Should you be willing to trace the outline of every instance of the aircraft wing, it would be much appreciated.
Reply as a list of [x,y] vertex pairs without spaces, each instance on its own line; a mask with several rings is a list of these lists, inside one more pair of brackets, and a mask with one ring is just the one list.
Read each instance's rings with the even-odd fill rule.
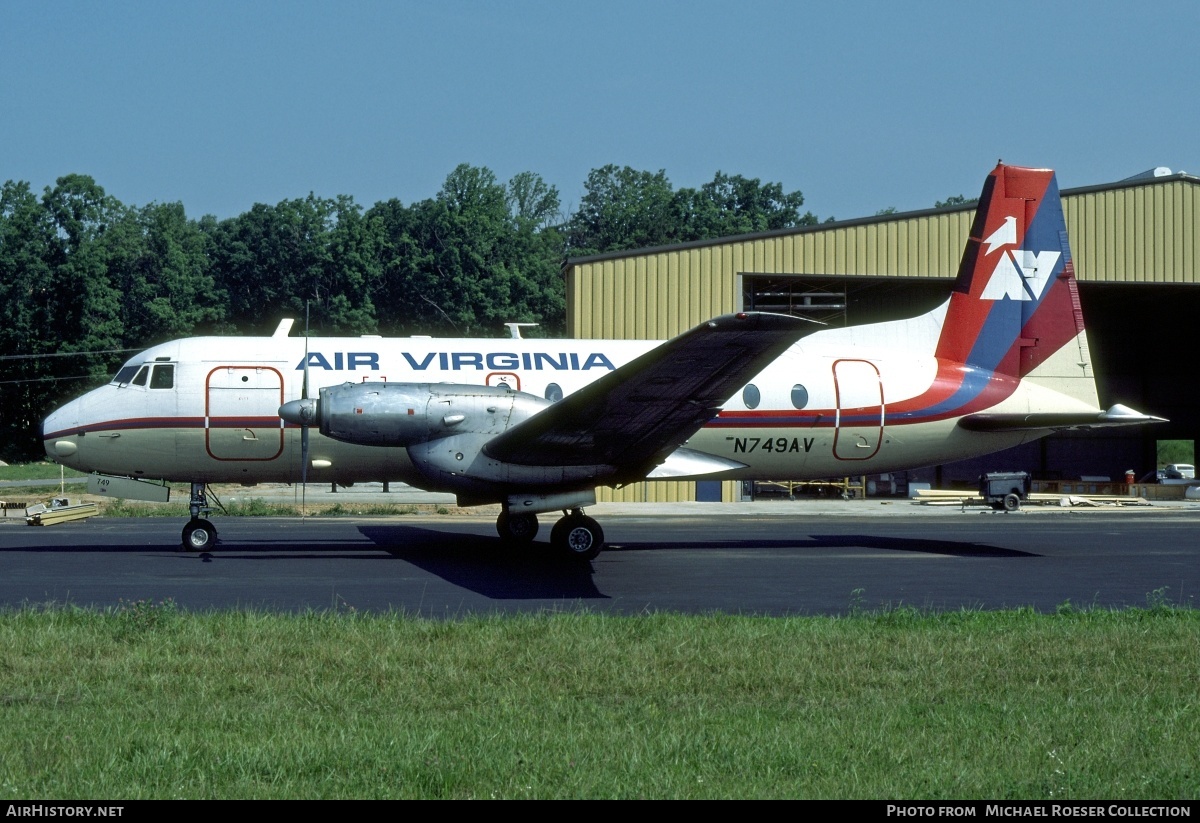
[[1140,413],[1118,403],[1106,411],[1097,413],[979,413],[966,416],[958,423],[962,428],[972,431],[986,432],[1084,429],[1163,422],[1168,422],[1163,418]]
[[515,464],[561,466],[606,465],[617,467],[620,479],[640,479],[716,415],[726,400],[793,343],[823,325],[815,321],[768,313],[739,313],[717,317],[661,345],[572,394],[491,440],[483,449],[491,458]]

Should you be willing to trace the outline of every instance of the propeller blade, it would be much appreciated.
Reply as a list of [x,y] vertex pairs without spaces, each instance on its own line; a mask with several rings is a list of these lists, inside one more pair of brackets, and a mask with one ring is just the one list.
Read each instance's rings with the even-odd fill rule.
[[309,379],[309,372],[308,341],[306,336],[305,343],[305,351],[303,369],[301,399],[304,400],[308,399]]
[[306,514],[306,495],[307,477],[309,465],[309,441],[311,421],[317,412],[315,406],[311,405],[308,397],[309,385],[309,362],[307,304],[306,305],[306,321],[304,355],[304,363],[302,379],[301,403],[306,406],[302,411],[302,416],[308,419],[301,429],[301,509],[302,515]]
[[302,427],[301,432],[301,447],[302,459],[301,472],[302,494],[307,481],[307,476],[309,464],[309,428],[307,425]]

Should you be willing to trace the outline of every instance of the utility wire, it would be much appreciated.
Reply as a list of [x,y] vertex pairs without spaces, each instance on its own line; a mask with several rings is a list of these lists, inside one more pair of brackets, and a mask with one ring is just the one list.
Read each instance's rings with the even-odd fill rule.
[[143,351],[145,348],[121,348],[117,349],[72,352],[57,352],[37,354],[15,355],[4,355],[0,356],[0,361],[12,360],[39,359],[50,357],[68,357],[115,353],[121,353],[139,351]]
[[59,377],[43,377],[29,378],[10,380],[0,380],[0,385],[7,385],[38,382],[53,382],[92,379],[99,379],[95,376],[91,375],[77,375],[79,376]]

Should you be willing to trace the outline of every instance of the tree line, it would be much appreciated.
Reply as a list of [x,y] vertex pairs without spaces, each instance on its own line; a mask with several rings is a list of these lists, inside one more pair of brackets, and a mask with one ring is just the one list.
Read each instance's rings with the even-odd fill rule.
[[560,335],[565,325],[564,261],[569,257],[815,224],[799,191],[785,193],[780,184],[720,173],[699,188],[674,188],[663,170],[654,173],[609,165],[590,172],[578,210],[564,216],[559,192],[535,173],[525,171],[502,183],[490,169],[463,164],[453,170],[435,196],[406,206],[395,198],[364,208],[349,196],[300,198],[255,206],[232,219],[188,218],[182,202],[124,205],[86,174],[66,175],[37,195],[28,182],[8,180],[0,191],[0,459],[32,460],[41,455],[40,421],[55,404],[104,382],[133,351],[174,338],[203,334],[269,334],[282,317],[308,318],[312,334],[494,336],[509,320],[541,324],[535,334]]

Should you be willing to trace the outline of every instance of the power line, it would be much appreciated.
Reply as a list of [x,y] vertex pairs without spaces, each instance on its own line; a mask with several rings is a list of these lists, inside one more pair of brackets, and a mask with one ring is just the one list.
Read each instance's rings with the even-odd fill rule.
[[8,355],[0,356],[0,361],[11,360],[38,359],[52,357],[69,357],[116,353],[143,351],[145,348],[121,348],[115,349],[73,352],[57,352],[37,354],[15,355]]
[[79,376],[61,377],[44,377],[28,378],[12,380],[0,380],[0,385],[7,385],[38,382],[53,382],[92,379],[99,379],[93,375],[77,375]]

